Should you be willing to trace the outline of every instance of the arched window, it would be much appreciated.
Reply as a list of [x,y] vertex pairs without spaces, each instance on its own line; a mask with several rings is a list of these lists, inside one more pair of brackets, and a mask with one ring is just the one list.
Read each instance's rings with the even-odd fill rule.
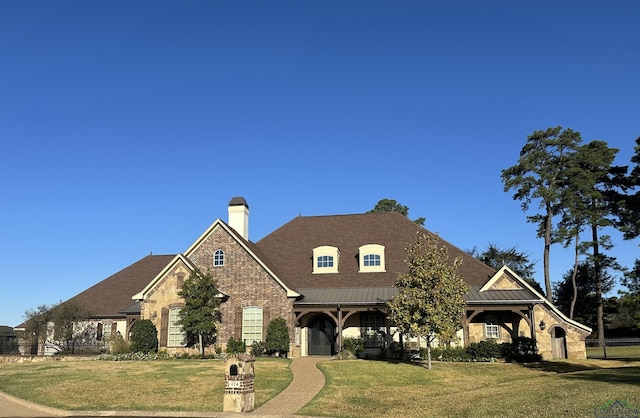
[[359,256],[360,272],[386,272],[385,263],[385,247],[378,244],[367,244],[359,247]]
[[338,273],[338,268],[340,252],[337,247],[329,246],[321,246],[313,249],[313,273]]
[[219,249],[215,251],[214,256],[213,263],[214,267],[224,266],[224,257],[225,255],[223,250]]

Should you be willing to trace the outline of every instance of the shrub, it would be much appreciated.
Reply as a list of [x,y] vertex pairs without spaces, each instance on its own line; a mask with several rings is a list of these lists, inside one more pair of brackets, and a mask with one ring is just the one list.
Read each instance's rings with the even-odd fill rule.
[[245,342],[239,339],[237,340],[232,337],[228,340],[226,347],[226,352],[231,354],[240,353],[245,353],[246,351],[246,347]]
[[252,344],[250,352],[252,356],[257,357],[264,355],[266,351],[266,345],[264,342],[260,341],[256,341]]
[[[462,347],[435,347],[437,348],[432,348],[431,352],[432,358],[441,361],[446,361],[450,362],[455,361],[470,361],[471,357],[468,352],[466,348]],[[421,348],[421,357],[425,359],[427,355],[426,348]]]
[[360,355],[364,350],[364,339],[355,337],[347,337],[343,339],[343,349],[348,351],[354,354],[355,356],[360,357]]
[[494,342],[485,341],[481,341],[477,343],[470,343],[467,348],[467,352],[472,360],[479,361],[490,361],[497,358],[501,356],[501,350],[500,345]]
[[129,342],[128,342],[120,335],[116,335],[111,338],[110,343],[110,353],[115,355],[127,353],[131,351]]
[[517,362],[521,363],[538,362],[542,360],[541,356],[537,351],[535,341],[528,337],[517,337],[510,343],[503,343],[501,346],[501,354],[507,362]]
[[133,328],[131,332],[131,352],[156,352],[158,346],[157,329],[151,320],[140,320]]
[[276,318],[270,321],[267,331],[265,351],[270,355],[277,354],[275,353],[282,354],[285,358],[289,350],[290,339],[289,334],[289,330],[285,319],[280,317],[281,318]]

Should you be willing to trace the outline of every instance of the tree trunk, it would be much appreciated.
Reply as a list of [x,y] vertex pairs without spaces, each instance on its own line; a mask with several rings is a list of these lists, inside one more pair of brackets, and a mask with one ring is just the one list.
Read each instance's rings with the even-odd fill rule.
[[602,269],[599,251],[598,234],[597,226],[592,222],[593,257],[594,261],[594,272],[596,283],[596,294],[597,316],[597,322],[598,342],[600,347],[603,347],[605,343],[603,309],[602,286]]
[[546,297],[551,303],[552,299],[552,291],[549,268],[549,257],[551,242],[552,216],[552,210],[550,205],[547,201],[546,206],[546,211],[544,231],[544,250],[543,257],[544,275],[546,291]]
[[430,342],[428,342],[427,347],[427,351],[428,365],[428,369],[431,370],[432,368],[432,362],[431,355]]
[[201,355],[204,356],[204,349],[202,333],[199,333],[198,336],[200,348]]
[[578,267],[579,255],[579,231],[577,231],[575,237],[575,250],[574,267],[571,279],[572,281],[573,295],[570,306],[570,310],[569,315],[570,319],[573,319],[574,315],[574,310],[577,299],[577,290],[576,279]]

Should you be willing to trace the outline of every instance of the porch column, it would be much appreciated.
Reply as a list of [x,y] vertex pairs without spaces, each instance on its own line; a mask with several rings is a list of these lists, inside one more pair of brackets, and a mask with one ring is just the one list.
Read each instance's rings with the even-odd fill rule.
[[337,304],[338,327],[337,344],[338,346],[336,351],[341,353],[342,349],[342,334],[343,324],[341,306]]
[[463,347],[467,347],[469,344],[470,335],[469,332],[469,323],[466,309],[464,309],[462,318],[463,338]]
[[536,332],[535,328],[536,324],[535,325],[534,306],[529,304],[528,311],[530,322],[530,330],[531,338],[533,342],[534,346],[537,346],[536,339]]

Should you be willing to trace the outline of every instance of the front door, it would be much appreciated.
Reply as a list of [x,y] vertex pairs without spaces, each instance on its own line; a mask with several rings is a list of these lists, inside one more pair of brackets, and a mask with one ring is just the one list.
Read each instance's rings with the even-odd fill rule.
[[566,359],[566,335],[565,330],[560,327],[554,327],[551,331],[551,335],[552,355],[553,359]]
[[331,320],[325,317],[316,317],[309,324],[309,346],[308,355],[318,355],[329,356],[334,353],[335,328]]

